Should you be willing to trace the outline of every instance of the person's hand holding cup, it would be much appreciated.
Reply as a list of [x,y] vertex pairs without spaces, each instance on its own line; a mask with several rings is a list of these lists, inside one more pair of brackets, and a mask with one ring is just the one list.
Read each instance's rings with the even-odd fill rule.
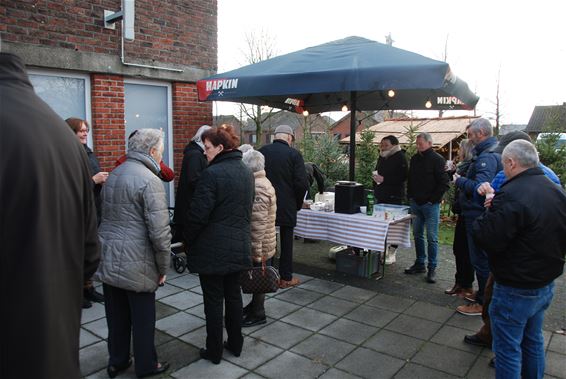
[[378,171],[373,171],[372,174],[372,178],[377,185],[379,185],[383,182],[384,178],[384,177],[378,174]]

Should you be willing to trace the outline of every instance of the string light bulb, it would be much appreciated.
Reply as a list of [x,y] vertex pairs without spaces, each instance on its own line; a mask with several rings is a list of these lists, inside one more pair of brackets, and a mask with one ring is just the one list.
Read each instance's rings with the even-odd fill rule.
[[305,117],[309,115],[309,114],[308,110],[304,110],[302,114],[304,115],[302,116],[306,116]]
[[341,109],[342,112],[346,112],[348,111],[348,107],[347,104],[344,104]]
[[432,107],[432,101],[431,103],[430,99],[428,99],[425,104],[425,106],[428,110],[429,109]]
[[395,91],[391,89],[388,91],[388,95],[391,99],[392,98],[395,96]]

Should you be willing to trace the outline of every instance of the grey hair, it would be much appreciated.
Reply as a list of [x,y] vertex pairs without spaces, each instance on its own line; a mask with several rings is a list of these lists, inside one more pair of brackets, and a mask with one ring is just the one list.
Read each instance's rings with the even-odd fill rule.
[[207,125],[202,125],[197,131],[191,140],[198,144],[200,147],[204,149],[204,144],[201,138],[202,134],[209,129],[211,129],[211,126]]
[[252,145],[248,144],[244,144],[238,147],[238,149],[243,153],[245,153],[249,151],[254,149]]
[[473,132],[480,132],[480,134],[490,137],[493,135],[493,128],[489,120],[488,120],[484,118],[478,118],[470,123],[470,124],[467,128],[467,130],[469,130]]
[[539,164],[539,160],[538,153],[535,146],[531,143],[527,141],[523,140],[515,140],[508,144],[505,148],[502,153],[502,160],[506,159],[511,158],[517,162],[520,166],[524,168],[528,168],[537,167]]
[[151,148],[157,148],[163,144],[163,134],[161,130],[155,129],[138,129],[136,133],[128,140],[128,152],[138,152],[148,154]]
[[265,158],[263,154],[256,150],[252,149],[243,154],[243,158],[242,159],[245,164],[254,172],[258,172],[259,171],[264,170],[265,164]]
[[459,149],[462,153],[462,160],[465,161],[472,159],[473,155],[474,144],[468,139],[464,139],[462,140],[461,140],[459,145]]
[[433,142],[431,134],[430,134],[426,132],[422,132],[418,134],[416,138],[421,138],[428,142],[432,143]]

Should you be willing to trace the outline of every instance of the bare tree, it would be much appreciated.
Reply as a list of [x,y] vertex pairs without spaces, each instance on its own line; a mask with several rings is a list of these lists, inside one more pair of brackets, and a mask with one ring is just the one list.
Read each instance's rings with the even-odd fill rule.
[[[247,33],[245,37],[246,43],[246,49],[242,52],[247,64],[254,64],[271,58],[276,55],[275,38],[263,29],[261,30]],[[253,121],[255,125],[256,145],[261,145],[262,135],[262,124],[267,120],[280,111],[274,111],[274,108],[263,107],[259,105],[247,105],[243,103],[240,106],[240,112],[246,115],[249,119]]]

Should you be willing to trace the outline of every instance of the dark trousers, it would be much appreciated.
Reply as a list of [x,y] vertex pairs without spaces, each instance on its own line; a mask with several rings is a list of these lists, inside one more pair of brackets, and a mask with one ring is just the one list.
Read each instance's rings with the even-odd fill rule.
[[477,303],[483,305],[485,288],[488,277],[490,273],[489,264],[487,256],[487,253],[476,245],[472,235],[472,225],[475,218],[469,217],[465,217],[464,219],[466,226],[466,231],[470,256],[470,260],[474,268],[478,285],[478,290],[476,296]]
[[478,332],[476,333],[478,337],[490,345],[492,344],[492,338],[491,323],[489,313],[489,306],[491,302],[493,291],[494,283],[494,279],[493,274],[490,273],[485,287],[482,312],[482,319],[484,323]]
[[133,348],[135,360],[135,371],[137,376],[151,373],[157,366],[157,355],[154,342],[155,324],[155,293],[138,293],[103,284],[103,288],[105,299],[105,308],[108,330],[109,365],[116,366],[124,366],[130,358],[130,342],[133,328]]
[[239,283],[239,272],[222,275],[209,275],[199,274],[203,295],[207,337],[206,340],[206,349],[212,360],[222,359],[223,347],[223,304],[226,306],[224,321],[228,337],[227,342],[233,352],[240,352],[243,345],[243,337],[241,332],[242,318],[242,304],[241,289]]
[[286,226],[280,226],[280,246],[281,248],[279,260],[279,273],[282,280],[289,281],[292,279],[293,273],[293,249],[294,227]]
[[458,216],[454,234],[453,249],[453,253],[455,257],[456,266],[455,281],[456,284],[463,288],[472,288],[474,277],[474,269],[470,259],[470,253],[468,247],[468,243],[466,229],[466,225],[463,216]]

